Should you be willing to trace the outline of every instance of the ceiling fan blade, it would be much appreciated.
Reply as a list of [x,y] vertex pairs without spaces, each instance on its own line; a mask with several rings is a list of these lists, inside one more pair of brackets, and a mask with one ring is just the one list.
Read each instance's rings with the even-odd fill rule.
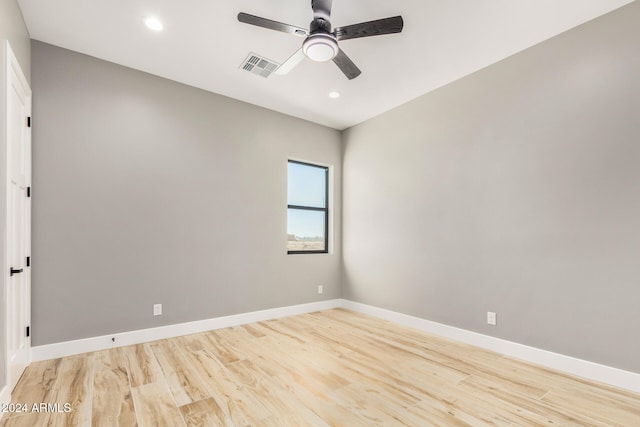
[[237,17],[239,22],[278,31],[295,35],[301,37],[306,37],[308,34],[308,30],[302,28],[256,16],[241,12]]
[[357,77],[361,74],[361,70],[357,67],[345,53],[340,49],[333,61],[336,64],[349,80],[351,80]]
[[402,16],[392,17],[371,21],[335,28],[333,33],[338,40],[344,40],[381,35],[397,33],[401,32],[403,28],[403,20]]
[[287,74],[301,62],[306,58],[302,48],[299,49],[283,63],[279,66],[274,74],[283,75]]
[[314,18],[321,18],[326,20],[330,20],[331,11],[332,7],[332,0],[312,0],[311,3],[312,9],[314,13]]

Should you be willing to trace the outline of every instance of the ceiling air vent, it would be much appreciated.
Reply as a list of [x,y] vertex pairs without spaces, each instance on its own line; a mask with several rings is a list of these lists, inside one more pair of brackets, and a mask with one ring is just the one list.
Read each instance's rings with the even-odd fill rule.
[[254,53],[250,53],[240,66],[240,68],[251,73],[259,75],[265,78],[271,74],[281,65],[270,60],[260,56]]

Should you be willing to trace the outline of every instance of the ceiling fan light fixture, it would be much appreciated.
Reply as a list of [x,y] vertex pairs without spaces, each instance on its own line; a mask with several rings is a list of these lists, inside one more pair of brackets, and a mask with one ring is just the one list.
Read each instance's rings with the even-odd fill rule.
[[333,59],[338,54],[339,50],[337,42],[334,38],[326,34],[313,34],[306,39],[303,44],[303,52],[308,58],[316,62],[325,62]]
[[145,25],[150,29],[154,31],[162,31],[163,29],[163,25],[161,21],[157,18],[152,16],[153,17],[147,17],[144,21]]

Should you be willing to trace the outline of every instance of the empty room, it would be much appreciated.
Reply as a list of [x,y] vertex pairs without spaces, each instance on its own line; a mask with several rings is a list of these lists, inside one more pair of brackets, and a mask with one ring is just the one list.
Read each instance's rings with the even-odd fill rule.
[[0,216],[2,223],[0,317],[0,426],[293,426],[640,426],[640,1],[620,0],[350,0],[172,1],[0,0]]

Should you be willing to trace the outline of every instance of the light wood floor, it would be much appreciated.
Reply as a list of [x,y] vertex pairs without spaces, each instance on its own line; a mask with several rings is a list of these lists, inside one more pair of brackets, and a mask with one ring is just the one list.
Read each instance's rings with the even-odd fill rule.
[[640,426],[640,395],[589,382],[466,345],[460,344],[345,310],[336,309],[127,347],[34,363],[27,370],[15,389],[14,401],[29,404],[34,402],[71,403],[71,413],[5,414],[0,426],[212,426],[399,426],[518,425]]

